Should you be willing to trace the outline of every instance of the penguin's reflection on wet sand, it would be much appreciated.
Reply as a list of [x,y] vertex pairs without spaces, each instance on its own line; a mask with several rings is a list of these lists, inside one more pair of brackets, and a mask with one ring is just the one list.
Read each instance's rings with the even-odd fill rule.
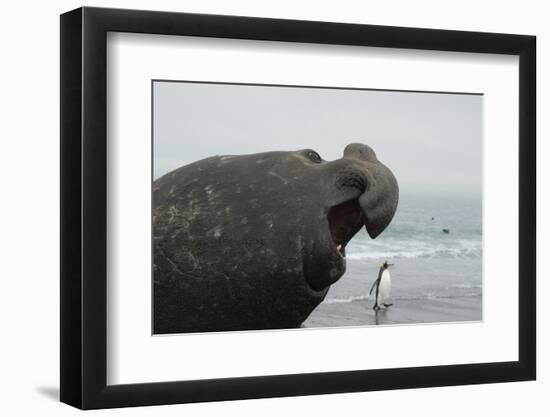
[[375,325],[384,324],[387,312],[387,310],[385,309],[378,309],[380,310],[375,310]]
[[380,310],[375,310],[375,325],[379,325],[379,314]]

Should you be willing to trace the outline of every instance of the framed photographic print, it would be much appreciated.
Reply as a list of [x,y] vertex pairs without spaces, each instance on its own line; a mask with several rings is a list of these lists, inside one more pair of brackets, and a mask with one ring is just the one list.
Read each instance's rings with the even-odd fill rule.
[[536,376],[535,37],[529,36],[228,16],[91,8],[81,8],[61,15],[61,401],[85,409],[531,380]]

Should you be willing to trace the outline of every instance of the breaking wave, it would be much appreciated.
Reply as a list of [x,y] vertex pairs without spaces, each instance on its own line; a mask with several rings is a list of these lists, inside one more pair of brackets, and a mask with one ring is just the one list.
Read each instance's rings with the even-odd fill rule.
[[348,259],[368,259],[403,258],[476,258],[482,257],[482,248],[481,239],[466,240],[458,240],[445,242],[437,241],[418,241],[414,240],[402,241],[389,241],[382,244],[377,244],[373,242],[355,242],[352,240],[346,249]]

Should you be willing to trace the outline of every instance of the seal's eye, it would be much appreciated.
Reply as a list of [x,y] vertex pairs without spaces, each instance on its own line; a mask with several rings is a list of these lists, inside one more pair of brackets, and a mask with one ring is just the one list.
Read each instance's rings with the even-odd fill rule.
[[321,163],[322,161],[322,159],[318,153],[314,151],[311,150],[307,152],[307,155],[310,160],[315,163]]

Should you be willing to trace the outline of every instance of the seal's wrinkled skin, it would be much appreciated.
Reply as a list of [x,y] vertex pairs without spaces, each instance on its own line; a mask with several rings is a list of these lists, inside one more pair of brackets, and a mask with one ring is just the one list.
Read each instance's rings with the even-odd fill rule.
[[398,201],[398,184],[392,172],[379,161],[371,148],[361,144],[351,144],[346,147],[342,158],[331,162],[323,161],[315,151],[273,152],[236,156],[215,156],[182,167],[156,180],[153,186],[154,292],[154,334],[298,327],[324,298],[330,288],[345,272],[345,245],[364,226],[373,239],[388,226],[396,210]]

